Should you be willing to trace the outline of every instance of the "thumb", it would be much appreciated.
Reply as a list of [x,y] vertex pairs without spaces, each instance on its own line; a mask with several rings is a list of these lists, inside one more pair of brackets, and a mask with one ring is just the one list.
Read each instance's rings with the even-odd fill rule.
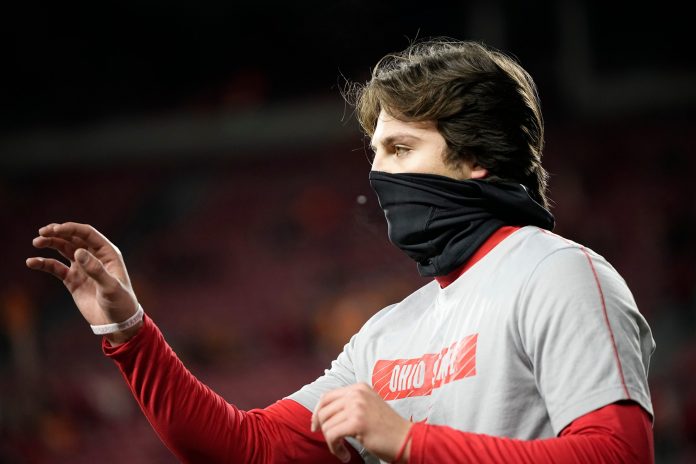
[[84,272],[105,289],[111,289],[117,284],[116,279],[106,270],[101,262],[88,251],[84,249],[78,249],[75,253],[75,258]]

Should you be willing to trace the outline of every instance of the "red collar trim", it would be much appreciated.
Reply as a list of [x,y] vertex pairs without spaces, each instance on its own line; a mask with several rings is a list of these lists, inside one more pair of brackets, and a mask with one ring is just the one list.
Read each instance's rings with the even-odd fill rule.
[[445,276],[437,276],[435,277],[441,288],[445,288],[457,279],[492,250],[506,238],[514,232],[521,228],[518,226],[503,226],[494,232],[474,253],[465,263]]

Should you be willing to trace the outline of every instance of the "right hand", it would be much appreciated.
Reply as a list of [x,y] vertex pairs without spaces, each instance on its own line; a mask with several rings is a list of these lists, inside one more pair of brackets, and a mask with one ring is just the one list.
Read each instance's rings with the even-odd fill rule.
[[[70,267],[55,259],[39,257],[27,258],[26,263],[29,268],[46,272],[61,280],[71,294],[78,308],[89,324],[98,325],[122,322],[135,314],[138,304],[121,254],[117,247],[90,225],[71,222],[60,224],[51,224],[39,229],[39,236],[32,240],[35,248],[53,248],[69,261]],[[112,345],[118,345],[130,339],[142,327],[141,323],[125,331],[105,335]]]

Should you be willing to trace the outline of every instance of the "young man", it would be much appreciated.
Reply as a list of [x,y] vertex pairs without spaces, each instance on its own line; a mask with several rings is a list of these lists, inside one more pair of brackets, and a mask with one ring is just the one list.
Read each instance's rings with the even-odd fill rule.
[[35,247],[56,249],[71,262],[69,267],[53,259],[29,258],[28,267],[51,273],[63,281],[95,333],[104,333],[103,350],[117,363],[140,406],[165,444],[184,462],[377,462],[653,462],[651,405],[647,381],[648,362],[654,346],[650,331],[622,278],[599,254],[550,232],[554,222],[545,198],[546,174],[540,161],[543,144],[543,123],[535,86],[528,74],[511,59],[478,43],[434,41],[418,44],[379,62],[370,81],[355,93],[358,116],[376,154],[370,179],[389,224],[389,239],[416,261],[420,273],[435,279],[400,302],[377,312],[350,341],[323,377],[265,409],[242,412],[203,385],[183,367],[151,319],[142,314],[118,249],[92,227],[75,223],[53,224],[40,228]]

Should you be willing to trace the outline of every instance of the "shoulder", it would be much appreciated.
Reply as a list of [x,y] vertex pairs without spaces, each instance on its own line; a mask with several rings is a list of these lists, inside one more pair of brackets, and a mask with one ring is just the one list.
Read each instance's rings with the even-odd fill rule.
[[532,285],[547,285],[563,291],[558,284],[565,278],[578,279],[586,282],[588,278],[593,278],[593,273],[618,275],[603,257],[583,245],[551,232],[532,226],[526,226],[513,233],[497,246],[481,261],[464,274],[463,282],[453,284],[449,292],[459,291],[467,294],[471,293],[505,301],[524,297],[526,290]]
[[586,246],[556,234],[534,227],[525,227],[509,237],[511,240],[494,274],[489,274],[495,283],[496,289],[506,288],[506,298],[512,298],[518,316],[533,314],[537,317],[544,314],[560,316],[566,311],[579,311],[581,307],[590,310],[598,305],[607,307],[608,311],[626,311],[633,312],[636,306],[632,295],[625,281],[604,257]]
[[605,320],[622,319],[634,320],[642,319],[632,294],[627,284],[620,274],[604,257],[587,247],[555,234],[543,231],[530,238],[527,250],[534,256],[533,264],[524,277],[525,281],[521,288],[519,303],[520,316],[533,316],[533,320],[540,322],[546,320],[578,321],[587,315],[593,318],[601,314]]
[[557,252],[563,250],[574,250],[578,251],[587,250],[585,246],[567,238],[552,232],[533,226],[527,226],[522,228],[511,236],[515,251],[535,261],[540,261]]
[[553,273],[564,274],[578,272],[596,274],[618,274],[605,258],[588,247],[557,234],[532,226],[523,228],[510,238],[514,238],[506,257],[509,264],[515,267],[526,269],[525,276],[530,279],[540,275],[553,275],[562,277]]

